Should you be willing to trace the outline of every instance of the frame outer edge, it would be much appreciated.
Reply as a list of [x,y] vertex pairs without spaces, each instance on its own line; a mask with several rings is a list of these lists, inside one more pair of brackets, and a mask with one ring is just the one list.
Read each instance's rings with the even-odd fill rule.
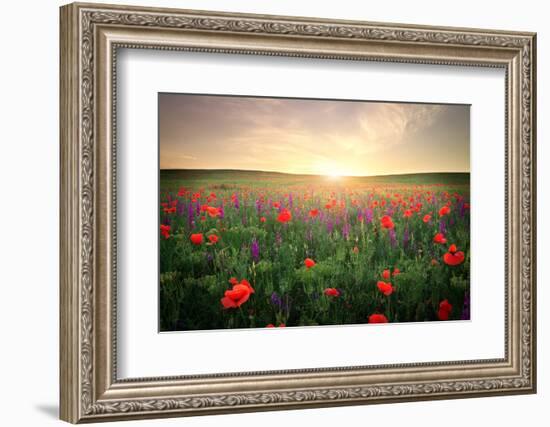
[[[418,39],[425,45],[472,45],[478,44],[530,51],[519,62],[527,70],[527,89],[520,84],[520,94],[529,96],[523,99],[524,112],[531,116],[517,123],[530,136],[522,141],[528,153],[519,157],[525,162],[519,171],[525,179],[520,187],[520,197],[524,195],[523,219],[526,223],[527,283],[523,286],[525,310],[530,313],[524,319],[523,347],[518,349],[520,358],[528,361],[521,378],[513,379],[499,391],[498,378],[493,381],[464,381],[472,395],[453,389],[453,384],[422,383],[423,390],[415,390],[415,384],[403,384],[395,396],[390,388],[379,387],[374,395],[363,395],[360,389],[294,390],[290,393],[271,391],[262,394],[242,393],[227,395],[194,396],[183,400],[164,398],[158,399],[97,401],[94,356],[97,344],[90,316],[95,314],[97,276],[88,269],[96,263],[93,239],[98,227],[95,219],[97,172],[94,116],[97,110],[89,111],[89,102],[96,103],[95,69],[90,73],[87,60],[94,66],[94,38],[81,38],[90,20],[81,21],[81,12],[87,7],[94,11],[139,12],[192,13],[204,31],[229,31],[216,26],[215,18],[242,17],[254,25],[264,19],[283,19],[297,37],[327,37],[327,39],[362,38],[362,33],[335,34],[322,27],[317,34],[311,34],[301,28],[300,23],[313,30],[329,21],[319,21],[315,18],[265,17],[259,15],[229,14],[207,11],[200,12],[179,10],[78,3],[60,7],[61,28],[60,37],[60,138],[61,142],[60,253],[60,349],[61,419],[72,423],[174,416],[256,411],[357,404],[495,395],[532,393],[536,391],[535,287],[536,223],[536,128],[536,97],[536,35],[532,33],[513,33],[467,29],[462,42],[451,37],[458,28],[419,27],[409,26],[399,28],[398,41],[416,37],[413,28],[421,28]],[[256,31],[254,26],[234,29],[229,22],[229,30],[248,34]],[[440,35],[447,31],[444,38],[421,37],[424,30]],[[261,32],[280,34],[281,28],[269,26]],[[353,25],[348,22],[336,21],[332,24]],[[396,24],[387,23],[390,31]],[[146,18],[143,25],[151,25]]]
[[538,382],[537,371],[537,270],[537,166],[537,66],[537,33],[533,33],[531,37],[530,45],[531,49],[531,73],[530,78],[531,88],[530,121],[531,135],[531,198],[530,202],[531,212],[531,228],[532,232],[531,239],[531,331],[531,390],[536,395]]
[[60,292],[59,296],[60,306],[59,343],[60,347],[59,362],[60,394],[59,419],[75,424],[80,419],[79,365],[80,354],[79,350],[79,254],[79,208],[78,204],[79,196],[78,178],[79,154],[78,124],[79,120],[78,104],[78,29],[77,8],[73,5],[60,6],[60,37],[59,41],[60,53],[59,71],[60,75],[59,88],[60,115],[59,119],[60,149],[60,225]]

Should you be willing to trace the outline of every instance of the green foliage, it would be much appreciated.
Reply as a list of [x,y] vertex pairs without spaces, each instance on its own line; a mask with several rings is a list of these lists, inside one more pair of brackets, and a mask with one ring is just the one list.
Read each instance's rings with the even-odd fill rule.
[[[160,223],[171,225],[168,238],[160,236],[160,324],[163,331],[263,327],[268,324],[293,326],[367,323],[369,316],[375,313],[384,314],[391,322],[438,321],[439,304],[446,299],[453,307],[450,317],[454,321],[461,318],[464,299],[469,290],[469,266],[470,224],[469,209],[464,207],[469,197],[469,176],[462,174],[415,175],[331,182],[315,177],[262,173],[238,173],[234,171],[169,171],[161,173],[161,201],[166,204],[176,200],[177,212],[168,214],[160,207]],[[228,282],[232,278],[249,280],[254,292],[240,307],[223,309],[221,300],[232,285]],[[445,265],[443,257],[452,242],[464,253],[464,261],[456,266]],[[376,284],[381,280],[391,283],[395,291],[388,296],[382,294]],[[390,214],[396,227],[392,231],[382,228],[380,217]],[[285,224],[277,220],[281,209],[289,209],[293,218]],[[443,229],[447,244],[435,244],[432,237]],[[211,215],[203,209],[205,205],[224,209],[219,215]],[[440,218],[438,212],[445,203],[451,206],[451,213]],[[392,273],[396,267],[401,272],[384,280],[381,273],[387,269]],[[190,238],[191,234],[203,234],[203,242],[195,245]],[[338,296],[324,295],[327,288],[337,288]],[[308,269],[303,262],[308,257],[317,263]],[[411,218],[404,217],[405,209],[415,209]],[[312,209],[320,211],[317,216],[309,216]],[[209,240],[211,235],[218,237],[217,243]],[[428,222],[423,221],[424,215],[432,215]],[[325,207],[333,199],[336,206]]]

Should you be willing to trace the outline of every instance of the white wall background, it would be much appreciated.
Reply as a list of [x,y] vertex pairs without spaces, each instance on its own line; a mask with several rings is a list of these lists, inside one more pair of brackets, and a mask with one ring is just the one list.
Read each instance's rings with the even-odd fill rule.
[[[56,0],[27,1],[2,4],[0,84],[0,201],[0,337],[2,341],[0,353],[0,419],[5,426],[46,426],[62,424],[57,419],[58,385],[58,141],[58,8],[62,3]],[[191,0],[173,1],[132,0],[133,4],[213,10],[305,16],[532,31],[538,32],[538,118],[538,166],[538,222],[539,255],[538,282],[539,316],[538,320],[539,390],[538,395],[483,398],[445,401],[260,413],[151,421],[127,422],[124,426],[174,425],[201,426],[229,425],[250,426],[311,425],[320,426],[390,425],[424,426],[439,425],[452,426],[481,425],[485,422],[500,426],[544,425],[550,403],[550,378],[549,373],[550,338],[547,333],[550,326],[550,316],[544,305],[550,294],[545,285],[550,277],[544,238],[550,231],[544,218],[549,216],[550,204],[545,197],[550,179],[550,151],[544,142],[548,139],[550,126],[541,118],[550,116],[550,99],[546,76],[550,75],[550,34],[544,2],[534,0],[485,2],[466,0],[456,2],[395,0],[388,2],[277,0],[262,1],[232,0]]]

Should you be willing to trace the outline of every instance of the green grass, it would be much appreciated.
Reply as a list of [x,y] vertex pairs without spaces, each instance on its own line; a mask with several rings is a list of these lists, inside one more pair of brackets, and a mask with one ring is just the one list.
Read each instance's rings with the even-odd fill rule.
[[424,173],[355,177],[341,177],[335,180],[321,175],[306,175],[259,171],[239,170],[215,170],[195,169],[191,170],[177,169],[161,169],[160,174],[161,188],[165,190],[176,189],[183,182],[200,185],[219,184],[242,184],[258,186],[263,185],[313,185],[318,183],[337,185],[369,185],[373,184],[384,185],[403,184],[426,185],[441,183],[451,186],[460,185],[469,187],[470,181],[470,174],[457,172],[445,173]]
[[[171,227],[167,237],[160,236],[160,299],[161,331],[264,327],[269,324],[290,326],[329,325],[367,323],[372,314],[382,314],[391,322],[438,321],[440,303],[447,299],[453,307],[449,319],[468,318],[469,267],[470,230],[468,173],[433,173],[332,179],[322,176],[285,174],[271,172],[223,170],[161,170],[160,175],[160,203],[175,203],[175,212],[165,213],[163,205],[159,207],[160,222]],[[255,291],[239,308],[224,308],[220,300],[232,286],[228,282],[231,277],[248,280]],[[376,287],[383,270],[399,268],[401,273],[384,281],[393,283],[394,292],[387,297]],[[446,265],[443,258],[453,242],[464,255],[463,262],[455,266]],[[293,214],[290,222],[282,223],[277,219],[284,208]],[[394,228],[389,230],[381,226],[383,216],[392,216]],[[223,214],[211,216],[203,209],[205,205],[222,209]],[[433,243],[434,235],[443,230],[447,244]],[[191,240],[191,234],[202,234],[205,242],[195,245]],[[326,288],[338,288],[339,295],[335,297],[325,295]],[[450,214],[439,217],[439,210],[444,204],[451,208]],[[306,258],[314,259],[316,265],[308,270],[303,263]],[[210,234],[220,238],[214,245],[208,242]],[[259,254],[254,256],[252,246],[259,244]],[[318,216],[310,217],[311,210],[318,210]],[[426,215],[432,215],[428,223],[423,220]]]

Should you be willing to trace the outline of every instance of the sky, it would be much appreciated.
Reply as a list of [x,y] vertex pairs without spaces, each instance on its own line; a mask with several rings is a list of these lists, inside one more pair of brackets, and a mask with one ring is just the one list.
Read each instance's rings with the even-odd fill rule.
[[161,93],[159,99],[160,169],[231,169],[273,171],[286,173],[337,176],[363,176],[431,172],[470,172],[470,109],[469,105],[423,104],[355,101],[249,97]]

